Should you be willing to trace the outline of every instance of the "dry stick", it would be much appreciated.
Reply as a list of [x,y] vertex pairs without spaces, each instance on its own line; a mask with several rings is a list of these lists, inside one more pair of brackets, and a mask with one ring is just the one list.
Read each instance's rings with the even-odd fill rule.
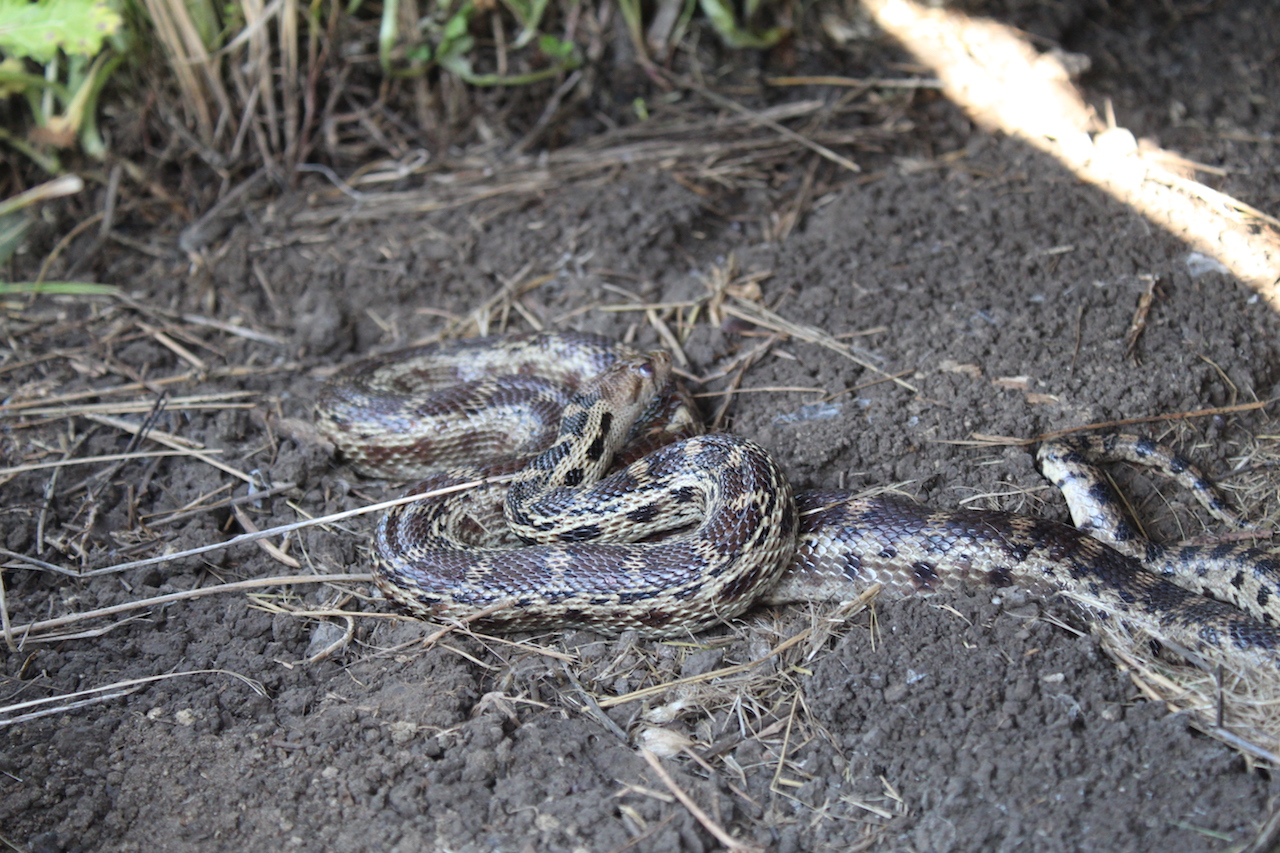
[[[0,407],[0,416],[4,416],[27,409],[37,407],[50,407],[56,404],[69,403],[91,397],[105,397],[120,394],[150,391],[152,387],[158,387],[190,381],[195,377],[194,373],[189,372],[181,374],[149,380],[147,385],[137,382],[97,389],[93,389],[50,397],[14,401]],[[248,396],[250,392],[233,392],[231,396]]]
[[1275,402],[1280,398],[1273,398],[1268,400],[1222,407],[1218,407],[1187,412],[1171,413],[1137,418],[1123,419],[1046,433],[1036,438],[1035,441],[1044,441],[1051,440],[1085,430],[1127,426],[1155,422],[1172,421],[1261,409]]
[[695,393],[691,395],[697,399],[749,393],[810,393],[827,394],[826,388],[820,387],[793,386],[758,386],[745,388],[741,387]]
[[[214,490],[201,493],[187,503],[174,509],[142,514],[138,517],[143,522],[162,516],[169,516],[198,508],[212,508],[216,503],[205,503],[210,499],[224,492],[232,491],[235,487],[234,483],[224,482]],[[255,497],[253,488],[250,487],[248,498]]]
[[791,707],[786,720],[781,747],[779,751],[777,763],[770,785],[770,789],[778,794],[778,785],[784,770],[788,748],[791,741],[791,734],[795,721],[798,704],[798,696],[793,695]]
[[[145,684],[175,678],[203,674],[225,674],[240,680],[261,696],[268,696],[267,691],[260,682],[230,670],[218,669],[201,669],[155,675],[123,681],[62,695],[48,697],[0,707],[0,714],[7,714],[28,708],[33,708],[82,697],[98,695],[100,701],[129,693],[131,689]],[[75,703],[74,705],[56,708],[15,718],[0,720],[0,727],[22,722],[48,713],[69,710],[86,703]],[[104,696],[109,691],[121,691],[117,693]]]
[[679,341],[666,322],[661,318],[656,310],[652,309],[646,311],[646,318],[668,349],[673,355],[677,364],[681,367],[687,369],[690,363]]
[[[606,312],[615,312],[664,311],[672,309],[692,308],[706,301],[704,298],[699,300],[691,300],[668,302],[640,302],[619,304],[615,303],[598,305],[595,310]],[[606,284],[606,288],[612,288]]]
[[18,646],[14,641],[10,623],[10,619],[7,607],[6,594],[3,579],[3,572],[0,572],[0,629],[3,633],[7,647],[12,652],[18,651]]
[[1028,439],[992,435],[980,433],[972,433],[973,441],[950,441],[944,443],[955,444],[1001,445],[1026,446],[1056,439],[1081,432],[1159,422],[1182,420],[1262,409],[1280,399],[1272,398],[1267,400],[1229,406],[1116,420],[1091,424],[1044,433]]
[[[1193,725],[1209,736],[1220,739],[1229,745],[1275,766],[1280,766],[1280,756],[1275,752],[1236,733],[1209,717],[1203,709],[1171,699],[1171,694],[1191,694],[1192,698],[1203,699],[1203,692],[1190,685],[1173,682],[1153,670],[1144,656],[1135,654],[1115,636],[1104,636],[1104,649],[1122,664],[1129,667],[1131,680],[1151,701],[1164,702],[1171,712],[1191,711],[1190,719]],[[1148,679],[1159,684],[1159,690],[1143,679]]]
[[770,242],[776,244],[784,244],[800,221],[803,213],[810,204],[817,171],[820,165],[816,160],[812,160],[806,169],[799,189],[778,215],[775,226],[771,227]]
[[468,626],[493,614],[517,605],[516,599],[503,599],[466,616],[459,618],[452,623],[441,628],[424,638],[422,642],[424,646],[432,646],[448,634],[458,630],[468,630]]
[[641,749],[640,754],[663,783],[690,813],[721,843],[731,851],[758,851],[763,849],[740,841],[734,838],[710,818],[675,782],[662,766],[657,756],[647,749]]
[[772,86],[826,85],[853,88],[867,88],[938,89],[942,88],[942,82],[936,78],[852,78],[839,76],[820,75],[816,76],[786,76],[766,78],[765,83]]
[[233,335],[258,342],[284,348],[287,344],[281,338],[236,324],[192,314],[182,314],[181,319],[194,325],[200,325],[214,328]]
[[[281,547],[264,540],[259,540],[257,544],[271,557],[277,561],[291,568],[300,569],[302,564],[296,559],[286,554]],[[247,533],[257,533],[261,531],[253,522],[241,506],[235,505],[232,509],[237,521]]]
[[1146,279],[1146,287],[1140,297],[1132,318],[1130,326],[1125,336],[1125,355],[1130,358],[1134,357],[1138,342],[1147,324],[1147,319],[1155,297],[1155,289],[1159,279],[1153,274],[1141,274],[1139,280]]
[[[163,445],[183,452],[215,468],[251,484],[255,482],[250,475],[217,461],[204,452],[184,445],[183,439],[154,431],[148,431],[146,438]],[[124,420],[103,415],[85,414],[87,419],[121,430],[134,436],[143,430],[142,426]]]
[[136,325],[150,335],[157,342],[191,365],[202,376],[208,373],[208,364],[188,349],[180,344],[164,331],[140,320]]
[[119,572],[172,561],[176,559],[194,556],[312,526],[340,521],[352,517],[402,505],[427,498],[446,495],[484,485],[502,483],[511,480],[513,475],[502,475],[458,484],[377,503],[321,517],[301,521],[266,529],[256,533],[244,533],[222,542],[206,545],[180,552],[105,567],[77,574],[81,578]]
[[[0,416],[20,409],[25,415],[47,417],[68,417],[92,413],[109,414],[126,414],[145,413],[151,411],[155,404],[153,399],[107,403],[97,403],[74,406],[37,406],[28,401],[0,409]],[[166,401],[166,410],[192,410],[238,408],[252,408],[252,403],[219,402],[231,399],[254,396],[257,392],[229,392],[225,393],[173,398]],[[71,395],[81,397],[90,395]]]
[[[55,260],[74,240],[79,235],[101,221],[105,219],[105,211],[97,211],[74,227],[65,235],[61,238],[43,262],[35,280],[37,284],[44,282],[49,271]],[[81,296],[77,298],[83,300],[86,296]]]
[[504,283],[501,288],[477,308],[458,320],[449,323],[441,336],[448,337],[467,327],[468,324],[475,325],[479,331],[478,319],[505,301],[517,298],[556,278],[555,274],[545,274],[526,281],[521,280],[526,272],[522,270],[510,280]]
[[[36,522],[35,541],[37,553],[42,550],[46,542],[46,527],[58,488],[58,481],[61,472],[61,468],[54,468],[45,485]],[[71,447],[64,449],[63,454],[64,458],[74,455],[95,431],[90,429],[74,441]]]
[[752,122],[766,127],[787,139],[803,146],[832,162],[854,173],[861,173],[861,169],[856,163],[807,137],[747,107],[697,84],[690,84],[689,88],[708,100],[724,108],[729,109],[746,117]]
[[[699,675],[691,676],[637,690],[599,702],[600,708],[607,708],[655,695],[671,688],[686,684],[706,682],[715,678],[731,676],[749,670],[805,640],[813,629],[804,629],[757,659],[744,663],[716,670]],[[879,585],[873,587],[878,593]]]
[[[625,853],[648,839],[667,826],[676,817],[677,813],[673,811],[660,821],[650,823],[644,830],[620,845],[610,849],[605,853]],[[628,783],[624,783],[626,789],[637,794],[648,796],[663,802],[670,802],[670,798],[660,792],[639,787]],[[637,829],[644,824],[637,821]],[[1253,853],[1253,851],[1246,851],[1246,853]],[[627,790],[619,793],[627,793]],[[1,841],[4,836],[0,836]]]
[[[504,600],[463,618],[453,619],[450,624],[424,638],[404,643],[391,649],[383,649],[382,652],[392,652],[415,645],[429,646],[437,642],[450,632],[463,631],[467,636],[487,644],[504,645],[525,652],[531,652],[535,654],[568,663],[577,661],[576,657],[535,643],[531,640],[510,640],[504,637],[491,634],[478,633],[471,629],[470,624],[515,604],[514,600]],[[385,618],[401,619],[406,621],[423,622],[413,617],[402,615],[390,615]],[[446,644],[441,644],[443,648],[451,650],[474,662],[479,661]],[[381,616],[384,614],[365,613],[364,616]],[[299,611],[309,616],[313,611]]]
[[[7,719],[0,719],[0,728],[22,723],[57,714],[63,714],[82,708],[100,704],[132,694],[137,688],[130,688],[108,693],[103,693],[78,701],[71,702],[55,707]],[[1,713],[6,709],[0,709]]]
[[[236,506],[244,503],[260,501],[280,493],[294,489],[297,484],[290,482],[275,484],[269,488],[243,495],[224,499],[213,503],[200,505],[190,505],[186,508],[181,508],[170,515],[158,514],[154,516],[143,516],[149,526],[154,527],[172,524],[185,519],[227,506]],[[229,483],[222,488],[227,488],[233,485]]]
[[[23,464],[7,468],[0,468],[0,477],[24,472],[103,462],[111,462],[154,457],[185,456],[191,455],[191,450],[169,450],[167,451],[156,451],[109,454],[89,457],[64,459],[46,462]],[[219,453],[223,451],[214,449],[205,451],[207,453]]]
[[[692,375],[688,376],[700,385],[706,385],[713,381],[739,374],[743,371],[743,363],[753,364],[770,348],[778,342],[779,336],[775,334],[765,338],[749,351],[745,352],[740,351],[729,361],[710,373],[697,376]],[[740,381],[740,377],[730,379],[731,384],[735,384]]]
[[1273,805],[1271,814],[1258,831],[1253,841],[1246,847],[1242,849],[1241,853],[1273,853],[1280,842],[1280,805]]
[[605,714],[595,698],[583,686],[580,681],[570,669],[567,661],[558,661],[563,674],[575,689],[587,715],[615,736],[622,744],[629,744],[629,739],[625,731],[621,727]]
[[[671,131],[671,125],[644,123],[643,127],[609,134],[605,140],[553,153],[532,170],[526,158],[494,173],[486,165],[473,160],[465,161],[446,180],[443,176],[431,177],[427,189],[366,194],[366,203],[353,209],[346,201],[298,213],[293,219],[299,224],[326,223],[339,219],[386,219],[402,213],[417,213],[454,208],[502,195],[538,193],[550,186],[586,178],[624,165],[661,164],[673,159],[697,160],[737,153],[748,155],[761,150],[784,157],[791,149],[785,140],[754,138],[741,133],[738,121],[717,120],[709,122],[697,122],[677,128],[684,138],[673,142],[654,135]],[[826,104],[817,100],[761,110],[754,115],[774,119],[807,116],[826,108]],[[848,143],[866,135],[869,131],[860,130],[822,134],[838,143]]]
[[822,330],[790,321],[762,306],[735,296],[732,303],[726,302],[721,306],[721,310],[728,314],[808,342],[822,346],[889,380],[914,393],[918,393],[918,389],[909,383],[886,372],[867,361],[856,356],[847,345]]
[[304,660],[308,664],[314,665],[326,659],[339,650],[349,645],[354,636],[356,622],[354,616],[346,613],[337,615],[347,624],[342,636],[319,651],[309,656]]
[[[746,371],[752,366],[770,349],[782,339],[780,334],[774,333],[745,355],[737,359],[737,366],[729,383],[728,391],[734,391],[738,389]],[[717,430],[721,428],[728,409],[733,401],[732,394],[724,396],[716,410],[711,421],[712,430]]]
[[279,586],[310,583],[367,583],[372,581],[372,575],[367,573],[348,573],[342,574],[307,576],[292,575],[253,579],[172,593],[30,623],[12,626],[13,635],[21,635],[25,641],[32,632],[41,632],[78,622],[210,595],[242,591],[271,586]]
[[[16,560],[21,560],[27,567],[41,570],[50,571],[68,576],[77,578],[81,577],[80,572],[6,549],[0,547],[0,555]],[[3,568],[22,568],[22,566],[15,566],[6,563]]]

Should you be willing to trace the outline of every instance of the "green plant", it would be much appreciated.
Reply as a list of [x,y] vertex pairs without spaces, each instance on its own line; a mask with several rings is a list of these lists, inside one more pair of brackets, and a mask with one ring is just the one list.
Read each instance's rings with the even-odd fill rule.
[[476,5],[468,0],[455,8],[437,7],[433,13],[410,25],[401,20],[400,0],[386,0],[383,7],[379,40],[379,57],[385,73],[395,76],[419,75],[437,66],[474,86],[499,86],[524,85],[547,79],[577,67],[581,62],[573,42],[539,31],[550,0],[503,0],[503,4],[520,28],[513,40],[503,49],[516,52],[534,45],[546,65],[533,71],[512,74],[476,73],[472,61],[478,46],[471,32],[472,21],[477,11]]
[[32,209],[43,201],[80,192],[85,184],[78,175],[65,175],[30,189],[10,198],[0,201],[0,265],[5,265],[21,245],[32,222]]
[[787,34],[787,29],[780,27],[773,27],[763,30],[758,30],[751,25],[763,4],[763,0],[747,0],[743,16],[746,26],[740,25],[735,12],[734,4],[728,0],[698,0],[703,12],[726,45],[734,49],[767,48],[774,46]]
[[724,44],[732,49],[771,48],[790,32],[785,27],[758,28],[755,24],[761,10],[766,4],[766,0],[747,0],[743,5],[741,23],[733,0],[684,0],[682,10],[670,20],[670,24],[656,32],[651,28],[646,35],[641,0],[617,0],[618,6],[633,44],[642,62],[647,62],[650,49],[664,53],[682,38],[693,16],[695,6],[700,8]]
[[[106,150],[96,125],[96,104],[103,85],[122,59],[120,51],[103,48],[108,39],[120,40],[121,15],[104,0],[0,0],[0,51],[5,55],[0,64],[0,96],[22,95],[26,100],[37,130],[26,140],[0,128],[0,137],[51,173],[62,171],[59,159],[50,149],[68,148],[77,143],[89,155],[101,158]],[[29,71],[29,62],[43,66],[43,76]]]

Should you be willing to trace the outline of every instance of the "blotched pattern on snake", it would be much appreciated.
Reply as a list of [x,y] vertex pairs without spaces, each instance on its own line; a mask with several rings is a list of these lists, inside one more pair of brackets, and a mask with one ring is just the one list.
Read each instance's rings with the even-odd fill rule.
[[420,617],[482,618],[482,626],[505,631],[576,625],[614,633],[632,628],[653,637],[687,634],[733,618],[755,603],[851,599],[876,582],[891,594],[927,593],[958,585],[1019,586],[1076,600],[1091,618],[1119,618],[1185,650],[1222,652],[1248,665],[1280,666],[1280,565],[1267,554],[1240,546],[1165,548],[1137,537],[1090,462],[1123,458],[1158,468],[1187,485],[1214,514],[1234,520],[1197,469],[1152,441],[1125,436],[1079,437],[1041,446],[1038,456],[1043,472],[1066,494],[1077,528],[1046,520],[984,510],[934,510],[888,496],[858,497],[835,491],[793,493],[785,475],[759,445],[731,435],[703,435],[692,401],[673,378],[666,353],[640,353],[594,335],[564,333],[467,339],[371,358],[346,368],[327,384],[317,404],[318,426],[346,458],[367,475],[401,479],[424,477],[410,492],[424,492],[479,480],[504,480],[389,510],[377,528],[375,578],[386,596]]

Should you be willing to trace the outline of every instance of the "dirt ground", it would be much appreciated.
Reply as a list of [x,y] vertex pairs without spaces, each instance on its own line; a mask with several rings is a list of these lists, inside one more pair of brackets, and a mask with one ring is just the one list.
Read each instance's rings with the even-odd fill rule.
[[[662,763],[674,783],[734,838],[776,851],[1220,851],[1243,849],[1274,811],[1280,780],[1145,696],[1062,604],[981,592],[926,600],[886,601],[835,625],[798,608],[759,612],[686,643],[575,634],[498,640],[455,633],[425,647],[435,627],[396,618],[365,584],[313,585],[209,596],[69,628],[104,631],[1,651],[0,705],[170,673],[107,700],[7,726],[0,733],[0,836],[14,850],[699,851],[723,848],[636,751],[687,737],[691,749]],[[929,505],[990,507],[1065,519],[1065,509],[1020,447],[965,445],[976,434],[1022,437],[1079,425],[1280,398],[1280,318],[1259,297],[1178,242],[1020,144],[975,130],[952,105],[927,91],[903,97],[897,132],[848,150],[864,171],[854,177],[808,154],[724,189],[687,165],[619,168],[573,183],[448,210],[367,218],[317,176],[300,193],[248,203],[195,263],[176,250],[177,235],[137,232],[103,252],[95,280],[123,287],[129,299],[44,297],[6,303],[5,402],[49,397],[186,374],[154,428],[201,444],[218,463],[292,488],[240,506],[260,529],[394,497],[400,486],[360,480],[301,427],[323,377],[355,357],[430,337],[500,293],[533,283],[490,329],[574,328],[662,345],[645,313],[603,307],[700,300],[718,276],[754,277],[778,314],[849,339],[860,363],[805,341],[782,340],[743,375],[725,426],[766,445],[799,488],[891,485]],[[1280,6],[1259,2],[1201,4],[1181,15],[1035,4],[1013,19],[1041,40],[1092,57],[1081,87],[1100,111],[1109,98],[1119,124],[1220,171],[1198,177],[1263,211],[1280,211],[1277,165]],[[60,565],[96,567],[224,540],[243,528],[227,506],[168,520],[191,503],[247,494],[241,479],[188,456],[11,475],[4,486],[4,548]],[[5,566],[6,609],[13,625],[217,583],[278,575],[368,571],[368,515],[288,536],[291,569],[254,543],[92,579]],[[1254,410],[1147,426],[1233,488],[1280,442],[1268,411]],[[130,436],[102,421],[28,412],[6,414],[5,464],[124,452]],[[691,377],[709,377],[763,337],[745,320],[680,325],[687,313],[664,316],[683,341]],[[1142,477],[1121,480],[1157,536],[1197,536],[1204,524],[1179,490]],[[807,640],[740,673],[612,705],[607,698],[758,658],[807,629]],[[903,55],[875,42],[827,73],[886,76]],[[1124,339],[1140,298],[1154,280],[1155,302],[1132,357]],[[185,410],[175,398],[230,392],[244,395]],[[723,376],[694,386],[701,393],[728,387]]]

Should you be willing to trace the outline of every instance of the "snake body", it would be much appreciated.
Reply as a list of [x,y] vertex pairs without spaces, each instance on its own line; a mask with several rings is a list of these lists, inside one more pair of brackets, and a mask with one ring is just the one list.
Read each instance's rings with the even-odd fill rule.
[[389,510],[375,533],[375,579],[385,595],[417,616],[473,619],[502,631],[578,625],[613,634],[630,628],[655,637],[688,634],[732,618],[754,604],[851,599],[876,582],[891,594],[928,593],[958,585],[1021,586],[1037,593],[1064,593],[1094,618],[1116,618],[1190,651],[1221,652],[1252,665],[1280,666],[1280,566],[1266,554],[1243,547],[1163,549],[1135,535],[1090,462],[1123,457],[1161,468],[1182,481],[1217,515],[1228,512],[1199,472],[1155,443],[1131,437],[1080,438],[1040,448],[1041,467],[1066,495],[1079,528],[1046,520],[982,510],[933,510],[899,499],[830,491],[793,494],[785,476],[761,446],[733,435],[704,435],[688,397],[671,377],[669,355],[639,352],[593,335],[563,333],[469,339],[370,358],[341,371],[324,387],[317,405],[317,426],[362,473],[389,478],[424,477],[411,491],[433,491],[479,480],[505,480]]

